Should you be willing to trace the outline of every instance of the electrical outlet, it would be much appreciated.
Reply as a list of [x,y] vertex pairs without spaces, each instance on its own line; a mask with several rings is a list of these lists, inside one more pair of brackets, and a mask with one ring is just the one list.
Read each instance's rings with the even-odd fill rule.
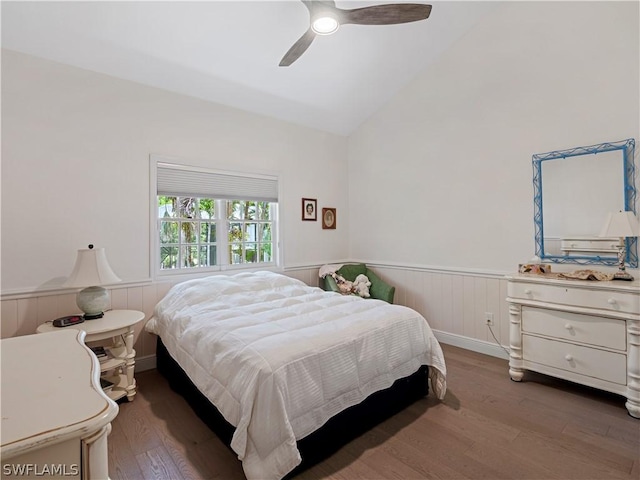
[[485,324],[488,326],[493,326],[494,324],[494,320],[493,313],[491,312],[485,312]]

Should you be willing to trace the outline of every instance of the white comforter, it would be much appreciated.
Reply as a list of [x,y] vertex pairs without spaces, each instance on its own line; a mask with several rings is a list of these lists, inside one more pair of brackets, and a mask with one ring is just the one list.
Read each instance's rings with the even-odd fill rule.
[[413,374],[423,363],[430,366],[432,389],[440,399],[444,398],[446,369],[441,349],[425,319],[412,309],[375,300],[337,294],[308,286],[297,280],[271,272],[257,272],[225,276],[221,275],[188,281],[174,286],[156,308],[147,330],[160,336],[172,357],[180,364],[194,383],[236,428],[231,445],[241,461],[248,479],[281,478],[302,461],[295,442],[321,427],[331,417],[379,390],[389,387],[395,380]]

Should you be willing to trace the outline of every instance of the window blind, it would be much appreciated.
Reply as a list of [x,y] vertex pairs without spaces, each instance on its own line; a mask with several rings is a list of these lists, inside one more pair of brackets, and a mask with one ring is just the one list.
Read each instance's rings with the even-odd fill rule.
[[180,196],[203,197],[233,200],[244,200],[278,202],[278,179],[274,176],[219,172],[181,165],[162,163],[157,164],[157,194],[167,196]]

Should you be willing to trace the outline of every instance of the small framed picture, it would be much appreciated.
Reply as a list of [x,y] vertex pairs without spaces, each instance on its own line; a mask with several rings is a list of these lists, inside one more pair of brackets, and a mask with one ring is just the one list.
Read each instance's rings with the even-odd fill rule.
[[322,229],[336,229],[336,208],[322,208]]
[[302,221],[317,221],[317,199],[302,198]]

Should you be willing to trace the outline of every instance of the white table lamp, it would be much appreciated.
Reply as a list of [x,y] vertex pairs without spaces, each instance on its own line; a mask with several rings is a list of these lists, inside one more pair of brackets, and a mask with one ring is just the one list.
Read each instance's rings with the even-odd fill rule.
[[638,237],[640,234],[640,226],[633,212],[629,211],[622,211],[614,213],[609,213],[600,234],[601,237],[619,237],[620,239],[618,254],[619,267],[619,271],[614,274],[614,280],[619,280],[632,281],[634,277],[625,271],[625,260],[626,254],[625,237]]
[[108,308],[110,302],[109,293],[102,285],[107,285],[122,281],[112,270],[107,260],[104,248],[94,249],[94,245],[89,245],[87,249],[79,249],[73,271],[65,283],[66,287],[85,287],[77,294],[76,301],[77,305],[84,313],[84,319],[88,320],[100,318],[104,315],[104,310]]

